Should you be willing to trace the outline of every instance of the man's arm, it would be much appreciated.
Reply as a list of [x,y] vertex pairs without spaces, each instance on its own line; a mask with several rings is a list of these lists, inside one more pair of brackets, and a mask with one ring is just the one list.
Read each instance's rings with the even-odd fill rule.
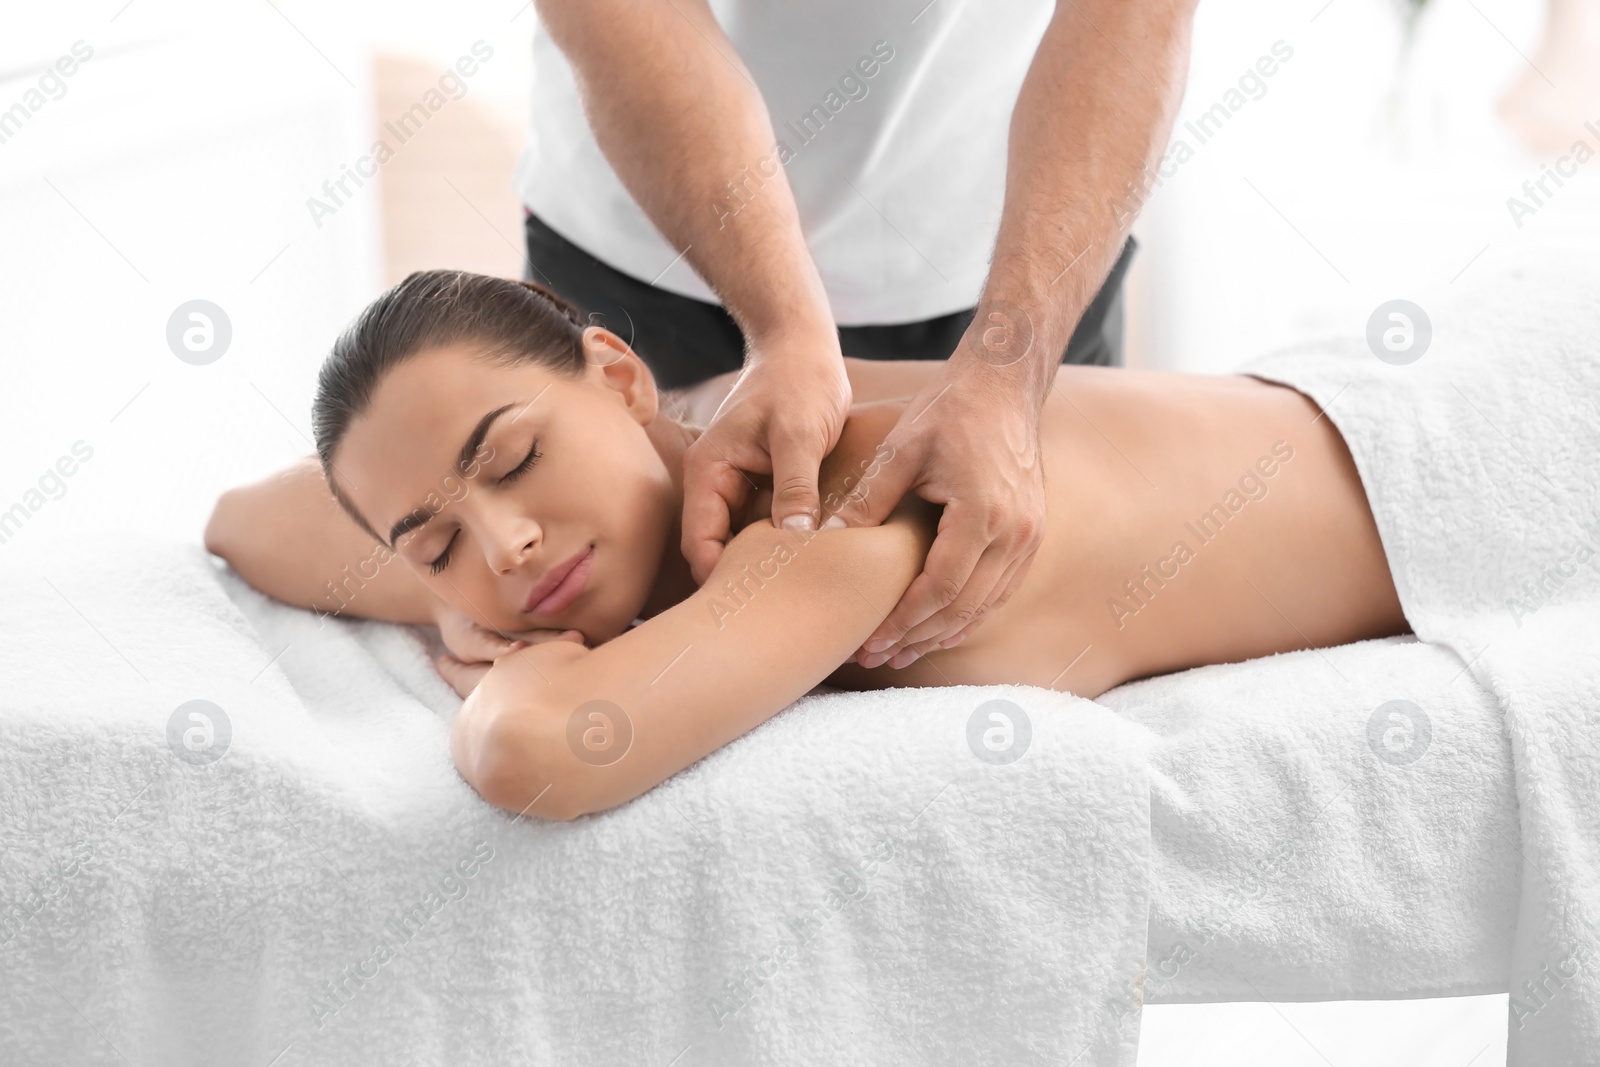
[[538,15],[574,70],[589,122],[603,154],[641,209],[719,295],[745,336],[748,358],[736,386],[686,456],[682,549],[697,581],[704,581],[731,532],[731,517],[751,493],[747,471],[773,475],[773,523],[813,529],[820,516],[817,471],[843,429],[851,398],[827,295],[811,258],[760,90],[703,0],[536,0]]
[[806,245],[785,169],[772,157],[773,176],[744,184],[749,195],[733,197],[727,183],[739,186],[773,150],[775,137],[760,90],[703,0],[535,0],[538,16],[573,68],[593,134],[606,159],[645,214],[714,289],[749,338],[764,338],[803,328],[827,336],[835,330],[827,297]]
[[[1144,198],[1146,168],[1154,168],[1166,148],[1186,81],[1195,0],[1075,0],[1058,5],[1023,83],[1010,125],[1006,193],[990,271],[962,357],[981,347],[983,327],[997,324],[991,313],[1029,333],[1027,354],[1009,366],[1036,409],[1044,403],[1067,342],[1119,255]],[[1005,363],[1004,357],[985,361],[989,367]],[[1026,319],[1013,324],[1017,311]]]
[[[971,325],[939,378],[916,396],[888,440],[897,454],[877,499],[865,501],[846,517],[851,524],[881,520],[885,503],[907,488],[948,507],[925,569],[858,653],[862,666],[906,666],[920,654],[964,640],[991,610],[1003,606],[1023,580],[1043,539],[1045,500],[1038,438],[1039,416],[1072,332],[1115,261],[1143,199],[1145,167],[1154,166],[1165,148],[1185,84],[1194,0],[1076,0],[1058,5],[1022,85],[1010,126],[1004,207],[988,278]],[[920,418],[932,406],[937,418]]]

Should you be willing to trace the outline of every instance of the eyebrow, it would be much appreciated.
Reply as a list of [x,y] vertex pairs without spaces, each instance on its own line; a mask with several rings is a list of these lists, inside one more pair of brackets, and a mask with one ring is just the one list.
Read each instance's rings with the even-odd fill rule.
[[[458,454],[455,470],[463,473],[474,459],[495,419],[522,401],[505,404],[485,414],[474,427]],[[420,506],[394,524],[388,534],[388,547],[393,551],[398,537],[427,523],[435,514],[425,507]]]

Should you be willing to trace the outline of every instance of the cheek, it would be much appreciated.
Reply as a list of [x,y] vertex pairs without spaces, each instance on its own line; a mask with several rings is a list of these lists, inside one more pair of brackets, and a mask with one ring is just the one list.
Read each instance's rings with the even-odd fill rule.
[[674,494],[671,479],[658,457],[652,453],[651,461],[637,463],[629,470],[626,478],[620,478],[614,483],[615,489],[607,494],[606,507],[614,517],[614,521],[631,529],[654,536],[673,520]]
[[613,467],[604,494],[595,505],[596,532],[607,536],[620,551],[616,556],[619,577],[634,591],[647,591],[655,579],[678,517],[676,496],[670,475],[653,448],[648,457],[637,457]]

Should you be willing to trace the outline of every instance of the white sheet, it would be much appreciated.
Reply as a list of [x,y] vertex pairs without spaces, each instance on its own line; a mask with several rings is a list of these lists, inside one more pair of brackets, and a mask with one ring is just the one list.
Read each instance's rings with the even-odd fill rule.
[[[483,804],[454,774],[445,741],[456,698],[430,668],[421,630],[315,617],[259,595],[194,546],[132,540],[125,555],[103,560],[86,544],[0,560],[0,625],[8,635],[11,683],[0,703],[0,846],[8,866],[0,908],[0,1052],[25,1062],[135,1063],[481,1062],[578,1056],[593,1064],[982,1061],[1134,1064],[1141,962],[1152,999],[1319,996],[1474,989],[1494,976],[1514,895],[1500,836],[1511,825],[1509,767],[1498,725],[1465,676],[1435,705],[1438,758],[1416,774],[1388,775],[1362,741],[1368,710],[1405,680],[1459,668],[1448,652],[1392,640],[1199,670],[1127,686],[1097,704],[1025,687],[815,694],[630,806],[566,825],[518,821]],[[1004,695],[1027,709],[1034,736],[1024,757],[1006,766],[981,763],[967,746],[966,724],[979,703]],[[194,698],[223,706],[233,731],[226,754],[208,765],[180,763],[167,741],[171,713]],[[1308,846],[1251,883],[1240,879],[1284,837]],[[1410,841],[1442,833],[1453,845],[1405,860]],[[1328,685],[1329,661],[1355,681],[1348,693]],[[1181,940],[1196,952],[1173,972],[1173,945]],[[1203,904],[1232,899],[1242,906],[1214,915]]]
[[1452,650],[1503,711],[1511,744],[1520,822],[1521,890],[1508,984],[1510,1065],[1593,1064],[1600,1039],[1600,782],[1600,512],[1594,503],[1600,467],[1600,269],[1590,242],[1542,246],[1523,264],[1418,298],[1433,319],[1433,344],[1420,360],[1396,367],[1377,359],[1361,340],[1348,337],[1313,343],[1248,364],[1245,370],[1295,386],[1322,405],[1347,441],[1369,497],[1403,608],[1419,638]]
[[[104,1062],[191,1063],[487,1062],[573,1060],[596,1064],[898,1062],[1084,1055],[1080,1062],[1134,1064],[1134,1030],[1107,1026],[1103,1003],[1128,993],[1145,957],[1149,832],[1141,732],[1091,701],[1015,688],[816,695],[632,804],[569,824],[519,821],[486,805],[457,777],[447,751],[447,719],[459,703],[432,671],[416,631],[383,623],[329,621],[267,600],[191,546],[130,542],[130,555],[104,560],[81,544],[33,560],[0,562],[0,614],[16,669],[0,706],[0,845],[10,867],[0,914],[11,918],[0,967],[3,1052],[25,1062]],[[1027,756],[1006,766],[981,762],[967,745],[967,723],[978,703],[1007,695],[1025,705],[1033,723]],[[214,701],[232,724],[229,748],[214,763],[182,763],[168,747],[169,717],[193,699]]]
[[[1563,505],[1591,500],[1600,439],[1593,337],[1600,285],[1512,294],[1497,320],[1470,309],[1436,315],[1438,360],[1406,369],[1460,391],[1403,389],[1369,354],[1290,353],[1254,368],[1297,383],[1326,405],[1353,444],[1407,612],[1425,641],[1383,641],[1214,667],[1130,685],[1093,703],[1026,687],[815,694],[634,803],[566,825],[517,821],[484,805],[454,774],[445,740],[456,698],[433,673],[417,630],[314,616],[266,600],[190,545],[90,538],[0,558],[0,632],[7,634],[7,682],[0,700],[0,1053],[17,1061],[183,1063],[491,1062],[580,1058],[590,1063],[1134,1062],[1140,1002],[1513,992],[1538,979],[1545,994],[1511,1034],[1512,1063],[1576,1063],[1596,1037],[1593,965],[1552,988],[1547,971],[1590,943],[1581,901],[1595,899],[1596,705],[1600,650],[1591,567],[1515,618],[1503,598],[1569,552],[1583,532]],[[968,723],[983,701],[1005,697],[1026,709],[1033,733],[1026,755],[1006,766],[981,762],[968,745]],[[1372,716],[1392,699],[1410,699],[1432,727],[1428,746],[1410,763],[1380,757]],[[224,708],[232,738],[215,762],[185,763],[180,705],[196,699]]]

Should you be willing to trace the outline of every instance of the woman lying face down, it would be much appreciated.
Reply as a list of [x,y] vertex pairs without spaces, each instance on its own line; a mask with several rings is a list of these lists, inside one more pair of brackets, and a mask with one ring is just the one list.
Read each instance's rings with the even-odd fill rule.
[[[809,532],[773,528],[769,480],[759,476],[712,577],[697,589],[680,550],[681,457],[700,429],[671,410],[714,410],[731,375],[667,398],[629,345],[531,284],[441,270],[414,275],[378,299],[340,339],[322,371],[314,417],[321,471],[346,512],[401,559],[419,593],[495,632],[565,634],[570,639],[504,647],[492,663],[450,670],[451,683],[468,696],[453,726],[452,751],[464,778],[495,805],[557,819],[619,805],[752,728],[822,682],[846,688],[1020,683],[1094,696],[1129,679],[1207,664],[1400,633],[1407,629],[1359,478],[1333,423],[1299,392],[1259,380],[1064,365],[1040,414],[1039,438],[1048,505],[1044,543],[1016,592],[961,644],[868,669],[850,659],[922,568],[943,509],[908,493],[883,525]],[[873,474],[894,457],[884,441],[905,403],[939,363],[848,361],[857,404],[819,479],[825,519],[847,494],[871,492]],[[414,622],[440,616],[429,608],[355,603],[354,613]],[[277,550],[232,544],[229,560]],[[601,757],[584,746],[597,735],[617,748]]]

